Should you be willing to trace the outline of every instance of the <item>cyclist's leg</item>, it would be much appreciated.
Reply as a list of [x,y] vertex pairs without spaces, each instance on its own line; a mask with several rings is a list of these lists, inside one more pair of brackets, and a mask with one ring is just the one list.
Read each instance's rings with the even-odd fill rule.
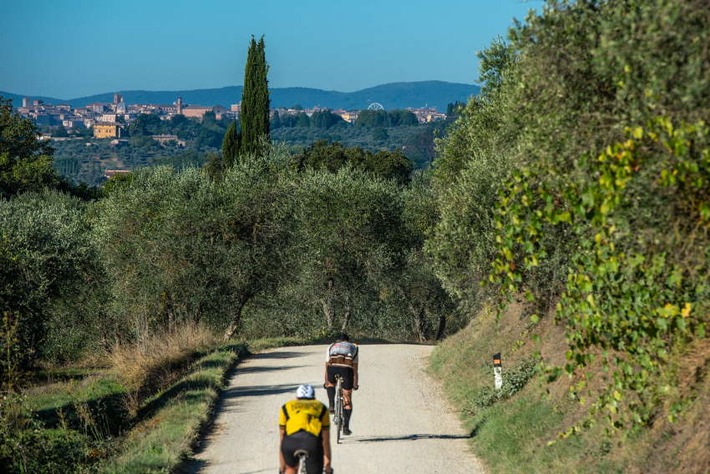
[[282,441],[281,446],[281,451],[285,464],[284,474],[296,474],[298,463],[298,458],[294,454],[296,450],[300,448],[300,441],[292,436],[285,436]]
[[294,435],[298,440],[299,448],[308,452],[308,456],[306,460],[307,473],[322,473],[324,461],[322,441],[321,438],[306,432],[300,432]]
[[336,381],[335,376],[337,372],[336,367],[330,366],[327,369],[327,378],[328,382],[325,386],[329,402],[328,407],[332,414],[334,405],[335,391],[335,387]]
[[343,374],[344,375],[343,382],[343,399],[344,405],[343,410],[344,426],[349,432],[350,426],[350,419],[353,411],[352,396],[354,379],[353,378],[353,370],[347,367]]
[[323,449],[319,438],[315,438],[315,442],[317,446],[314,446],[312,450],[309,449],[309,455],[306,461],[307,473],[322,473],[324,468],[324,464]]

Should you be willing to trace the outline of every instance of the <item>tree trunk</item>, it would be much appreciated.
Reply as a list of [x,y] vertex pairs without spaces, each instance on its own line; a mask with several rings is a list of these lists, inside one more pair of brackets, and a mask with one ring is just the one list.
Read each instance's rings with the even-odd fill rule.
[[446,318],[444,314],[439,315],[439,322],[436,336],[436,340],[438,341],[442,339],[444,335],[446,327]]
[[349,305],[347,305],[345,309],[345,310],[341,327],[341,331],[345,332],[350,321],[351,317],[351,309]]
[[224,341],[228,341],[235,335],[239,328],[241,324],[241,315],[243,308],[246,304],[249,298],[249,296],[243,300],[238,302],[236,306],[234,314],[231,321],[226,330],[223,337]]
[[335,312],[332,301],[329,297],[321,300],[323,311],[326,321],[327,327],[329,331],[333,329],[335,317]]
[[423,342],[426,341],[427,335],[425,311],[423,304],[416,308],[410,304],[409,308],[414,317],[413,324],[413,331],[419,342]]
[[332,278],[328,278],[326,285],[326,295],[321,301],[322,306],[324,314],[326,321],[328,331],[331,331],[333,329],[335,320],[335,310],[332,297],[334,288],[334,281]]
[[172,299],[171,294],[166,291],[162,291],[160,295],[160,313],[163,319],[164,323],[167,326],[168,332],[172,334],[174,330],[174,322],[173,303]]

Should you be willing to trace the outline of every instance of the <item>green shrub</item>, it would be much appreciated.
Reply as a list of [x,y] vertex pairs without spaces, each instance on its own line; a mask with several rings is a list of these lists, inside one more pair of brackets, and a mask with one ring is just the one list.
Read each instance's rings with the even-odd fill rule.
[[6,438],[5,432],[0,440],[0,468],[6,473],[61,474],[80,472],[81,468],[89,458],[90,450],[88,438],[76,431],[64,429],[23,429]]

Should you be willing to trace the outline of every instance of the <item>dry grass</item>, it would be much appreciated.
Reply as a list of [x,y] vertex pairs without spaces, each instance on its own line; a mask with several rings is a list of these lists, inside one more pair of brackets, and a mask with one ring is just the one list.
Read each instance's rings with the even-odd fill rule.
[[180,327],[168,333],[154,335],[145,339],[137,344],[115,344],[109,354],[112,370],[117,378],[127,389],[129,393],[128,408],[130,413],[136,413],[143,399],[173,382],[182,375],[182,371],[175,369],[187,364],[195,355],[215,347],[220,344],[221,340],[219,336],[205,327],[199,325],[189,324]]

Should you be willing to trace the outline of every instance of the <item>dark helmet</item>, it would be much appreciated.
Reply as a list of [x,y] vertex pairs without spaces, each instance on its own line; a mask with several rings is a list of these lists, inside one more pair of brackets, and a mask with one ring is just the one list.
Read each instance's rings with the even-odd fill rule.
[[343,332],[337,336],[337,341],[350,341],[350,339],[347,333]]

